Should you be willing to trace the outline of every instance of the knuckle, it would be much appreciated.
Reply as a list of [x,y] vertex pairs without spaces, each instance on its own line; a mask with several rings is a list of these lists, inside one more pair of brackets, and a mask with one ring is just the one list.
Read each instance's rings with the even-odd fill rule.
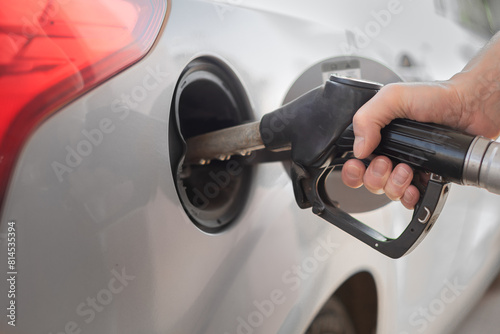
[[364,113],[362,109],[361,109],[357,111],[353,117],[353,128],[355,133],[360,131],[364,130],[364,122],[365,118]]
[[405,88],[403,84],[399,83],[390,83],[382,88],[382,90],[380,91],[385,97],[390,98],[399,97],[401,94],[403,89]]

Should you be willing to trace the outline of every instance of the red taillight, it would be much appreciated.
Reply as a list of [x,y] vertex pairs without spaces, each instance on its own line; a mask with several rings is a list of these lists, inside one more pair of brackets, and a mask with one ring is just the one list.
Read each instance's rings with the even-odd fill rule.
[[142,58],[151,47],[166,16],[168,0],[17,0],[3,2],[0,14],[0,199],[2,201],[13,163],[24,141],[38,124],[62,106],[81,94],[89,90]]

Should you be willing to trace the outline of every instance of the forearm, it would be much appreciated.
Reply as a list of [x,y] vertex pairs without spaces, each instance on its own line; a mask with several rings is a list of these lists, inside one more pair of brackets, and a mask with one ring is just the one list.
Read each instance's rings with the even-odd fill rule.
[[450,83],[455,87],[461,101],[462,109],[462,115],[459,127],[470,133],[484,135],[488,137],[494,138],[498,136],[500,132],[500,33],[497,33],[491,40],[465,67],[462,71],[451,78]]

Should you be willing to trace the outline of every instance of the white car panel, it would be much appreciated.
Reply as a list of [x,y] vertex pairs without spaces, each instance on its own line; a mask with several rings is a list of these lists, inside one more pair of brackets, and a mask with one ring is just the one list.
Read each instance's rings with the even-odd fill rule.
[[[173,1],[170,17],[153,50],[143,60],[63,108],[34,132],[19,157],[5,203],[0,226],[0,268],[7,268],[6,243],[7,221],[16,220],[18,244],[17,327],[8,326],[5,315],[0,323],[1,333],[245,333],[303,333],[328,297],[355,272],[369,271],[376,281],[378,300],[377,333],[448,333],[478,299],[499,268],[500,238],[498,198],[484,191],[454,186],[435,228],[412,254],[398,260],[389,259],[305,210],[297,208],[289,178],[280,162],[257,166],[250,197],[241,215],[231,227],[219,234],[205,234],[192,223],[180,204],[172,177],[168,147],[168,122],[173,93],[180,74],[189,61],[201,56],[213,56],[231,67],[243,84],[257,119],[280,106],[291,85],[307,68],[327,58],[344,55],[349,33],[376,21],[371,11],[386,10],[389,2],[314,1],[310,2],[240,0],[208,1]],[[415,58],[422,79],[445,79],[459,70],[484,41],[435,13],[432,2],[400,1],[401,11],[363,48],[356,49],[353,54],[375,60],[398,72],[398,59],[403,52]],[[376,225],[378,220],[407,221],[409,213],[397,202],[357,216]],[[82,131],[100,131],[90,149],[82,141],[92,142]],[[55,160],[69,168],[59,176],[54,170]],[[7,296],[7,280],[1,280],[0,296]],[[89,153],[77,160],[71,151]]]

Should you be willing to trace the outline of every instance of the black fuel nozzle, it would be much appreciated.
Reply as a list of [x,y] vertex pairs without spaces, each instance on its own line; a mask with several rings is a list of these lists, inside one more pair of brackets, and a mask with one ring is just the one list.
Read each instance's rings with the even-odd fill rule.
[[[437,219],[446,199],[449,187],[448,182],[478,185],[485,184],[484,180],[495,180],[495,186],[490,185],[488,189],[500,189],[500,150],[497,143],[486,142],[482,139],[438,125],[421,123],[408,120],[395,120],[382,130],[382,141],[374,153],[389,156],[395,163],[403,162],[411,165],[420,177],[414,179],[414,183],[422,192],[420,199],[415,208],[411,222],[400,236],[394,239],[389,238],[359,221],[340,209],[337,205],[326,193],[325,186],[326,179],[335,166],[340,166],[351,157],[354,138],[352,119],[356,111],[381,89],[382,84],[333,76],[324,85],[313,90],[275,111],[264,116],[260,124],[261,136],[266,148],[273,150],[290,147],[293,164],[291,173],[296,201],[301,208],[312,207],[314,213],[389,257],[398,258],[412,250],[426,235]],[[492,176],[494,171],[499,171],[498,176]],[[482,163],[486,155],[488,163]],[[495,161],[494,167],[491,167],[491,161]]]
[[292,161],[302,166],[321,167],[331,155],[333,149],[335,149],[336,143],[350,124],[355,113],[360,107],[374,96],[383,85],[377,83],[333,76],[324,85],[312,90],[293,101],[274,111],[263,116],[260,125],[260,131],[263,142],[268,149],[274,151],[291,146]]
[[[443,126],[399,119],[393,121],[383,129],[381,142],[374,153],[387,156],[396,164],[401,162],[409,164],[415,170],[413,184],[422,192],[410,223],[398,238],[392,239],[365,225],[340,209],[327,194],[325,188],[326,179],[334,168],[342,165],[352,157],[354,137],[352,122],[355,112],[382,88],[382,84],[333,76],[326,83],[269,114],[264,115],[261,121],[207,133],[187,139],[187,149],[183,161],[187,164],[209,164],[214,158],[223,161],[234,155],[248,156],[248,153],[266,148],[260,159],[249,158],[252,162],[273,160],[291,157],[292,163],[291,175],[296,201],[301,208],[312,208],[314,213],[388,256],[397,258],[407,253],[417,245],[429,231],[440,213],[449,189],[448,182],[478,186],[500,195],[500,144],[481,137],[475,137]],[[280,155],[274,152],[291,151]]]

